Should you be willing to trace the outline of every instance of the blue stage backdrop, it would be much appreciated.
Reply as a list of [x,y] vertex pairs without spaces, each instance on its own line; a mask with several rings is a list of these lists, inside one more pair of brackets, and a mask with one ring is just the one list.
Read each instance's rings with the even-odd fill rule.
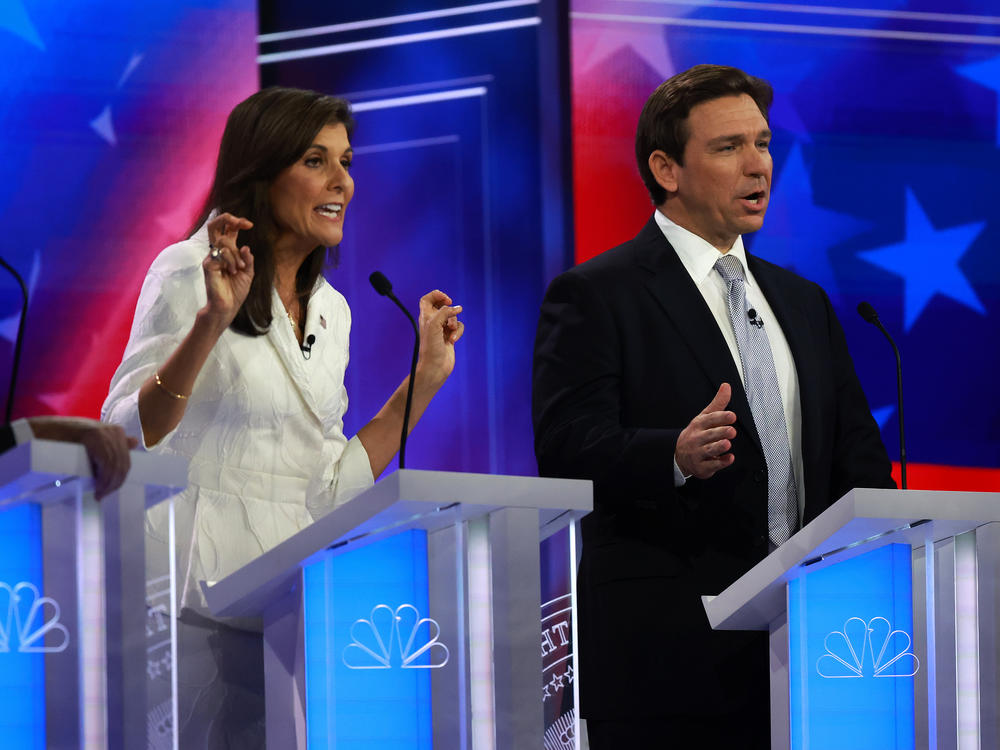
[[545,209],[554,202],[543,193],[542,100],[559,103],[556,79],[540,91],[540,46],[548,30],[541,25],[540,2],[521,0],[458,7],[446,2],[401,3],[384,1],[344,6],[299,2],[264,3],[261,7],[261,83],[306,87],[347,97],[354,105],[358,126],[353,140],[356,193],[347,213],[339,267],[327,275],[332,284],[346,295],[353,311],[352,362],[346,378],[351,404],[344,423],[354,431],[373,415],[407,372],[412,342],[410,326],[394,306],[374,293],[366,278],[376,268],[390,277],[397,295],[414,310],[421,294],[438,287],[463,306],[466,334],[459,347],[456,372],[433,403],[407,446],[410,467],[535,474],[530,423],[530,378],[532,343],[547,267],[565,268],[571,250],[566,239],[544,245]]
[[854,312],[859,300],[871,301],[903,351],[908,456],[915,463],[910,486],[1000,489],[1000,406],[991,396],[993,374],[1000,366],[1000,268],[993,249],[1000,240],[994,189],[1000,163],[1000,15],[995,0],[832,0],[821,4],[667,0],[572,0],[574,183],[577,260],[583,260],[633,236],[653,211],[634,164],[634,127],[645,98],[662,80],[697,63],[731,64],[772,81],[776,94],[771,114],[774,191],[763,230],[746,238],[749,250],[817,282],[831,295],[890,456],[899,455],[894,358],[885,339]]

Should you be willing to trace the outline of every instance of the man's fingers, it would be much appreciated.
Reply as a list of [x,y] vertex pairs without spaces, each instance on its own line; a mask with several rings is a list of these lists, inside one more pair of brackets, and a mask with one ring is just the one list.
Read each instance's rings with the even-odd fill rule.
[[736,429],[730,426],[721,426],[705,430],[698,435],[697,439],[705,446],[722,441],[730,442],[736,435]]
[[685,475],[706,479],[733,463],[732,448],[732,440],[737,436],[735,412],[721,410],[728,404],[731,393],[729,385],[724,383],[709,406],[692,420],[679,436],[675,451],[675,461]]
[[736,416],[734,412],[728,411],[718,411],[710,413],[697,415],[692,421],[691,426],[698,431],[702,431],[732,425],[736,422]]
[[717,471],[732,465],[735,459],[733,454],[728,452],[714,458],[715,464],[713,474]]
[[85,435],[81,440],[87,451],[94,477],[95,498],[100,499],[121,486],[128,474],[131,463],[129,449],[138,446],[137,438],[127,437],[120,426],[101,425]]
[[701,479],[707,479],[711,477],[719,471],[731,465],[734,461],[734,455],[730,452],[722,452],[721,454],[704,458],[696,463],[691,475]]
[[731,386],[724,382],[720,386],[715,396],[709,404],[701,413],[706,414],[723,410],[728,404],[731,398]]

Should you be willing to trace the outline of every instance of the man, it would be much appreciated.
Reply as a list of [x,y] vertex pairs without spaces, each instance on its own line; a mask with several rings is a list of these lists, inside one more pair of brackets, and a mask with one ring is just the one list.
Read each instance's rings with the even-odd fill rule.
[[45,416],[16,420],[9,424],[0,425],[0,454],[18,444],[29,441],[33,438],[79,443],[86,449],[93,473],[95,498],[99,499],[120,487],[130,470],[130,449],[138,446],[138,440],[127,437],[120,426],[103,424],[95,420],[75,417]]
[[[593,479],[595,511],[584,519],[579,584],[581,705],[593,749],[677,747],[762,748],[769,747],[769,695],[766,633],[711,632],[699,597],[718,593],[852,487],[892,487],[889,462],[827,296],[817,285],[744,252],[741,235],[762,227],[773,175],[767,114],[772,97],[771,85],[731,67],[699,65],[664,82],[649,98],[640,117],[636,139],[637,164],[657,210],[635,238],[555,278],[545,295],[535,345],[533,408],[536,453],[541,475]],[[802,252],[811,252],[809,238],[802,238]]]

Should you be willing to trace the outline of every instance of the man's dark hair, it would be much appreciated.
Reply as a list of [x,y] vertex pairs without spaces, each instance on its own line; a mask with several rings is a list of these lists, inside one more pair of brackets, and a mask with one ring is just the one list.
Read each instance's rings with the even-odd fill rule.
[[658,86],[645,103],[638,122],[635,143],[636,158],[640,175],[655,205],[660,205],[667,199],[667,192],[656,181],[648,165],[649,155],[656,150],[662,150],[679,165],[683,165],[683,157],[689,134],[686,122],[692,108],[700,103],[728,96],[750,95],[766,120],[773,97],[772,87],[767,81],[750,75],[734,67],[702,64],[675,75]]
[[[213,210],[249,219],[255,226],[239,233],[237,246],[249,245],[254,258],[254,277],[248,295],[230,326],[235,330],[253,336],[265,334],[272,320],[271,310],[275,267],[272,243],[279,232],[269,200],[269,187],[282,171],[296,162],[312,144],[322,128],[328,125],[343,124],[351,137],[355,123],[347,100],[312,91],[275,87],[270,87],[255,93],[237,105],[229,115],[221,141],[214,181],[200,216],[195,222],[192,233],[202,226]],[[323,269],[327,248],[319,246],[303,261],[296,278],[296,293],[304,305]]]

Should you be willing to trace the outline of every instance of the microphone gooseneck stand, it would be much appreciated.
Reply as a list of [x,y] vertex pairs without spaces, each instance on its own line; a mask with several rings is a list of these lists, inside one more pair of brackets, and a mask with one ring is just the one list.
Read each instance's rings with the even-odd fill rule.
[[419,331],[416,321],[408,310],[393,293],[391,282],[379,271],[375,271],[369,276],[369,280],[376,292],[391,299],[407,317],[413,328],[415,337],[410,369],[410,376],[408,384],[400,442],[399,459],[399,469],[405,468],[405,452],[416,370],[419,352]]
[[857,312],[865,321],[874,325],[880,330],[889,342],[895,355],[897,375],[897,397],[899,417],[899,436],[900,450],[901,484],[903,490],[907,489],[907,464],[904,431],[904,418],[901,362],[899,350],[892,338],[879,319],[878,314],[870,303],[863,301],[857,305]]

